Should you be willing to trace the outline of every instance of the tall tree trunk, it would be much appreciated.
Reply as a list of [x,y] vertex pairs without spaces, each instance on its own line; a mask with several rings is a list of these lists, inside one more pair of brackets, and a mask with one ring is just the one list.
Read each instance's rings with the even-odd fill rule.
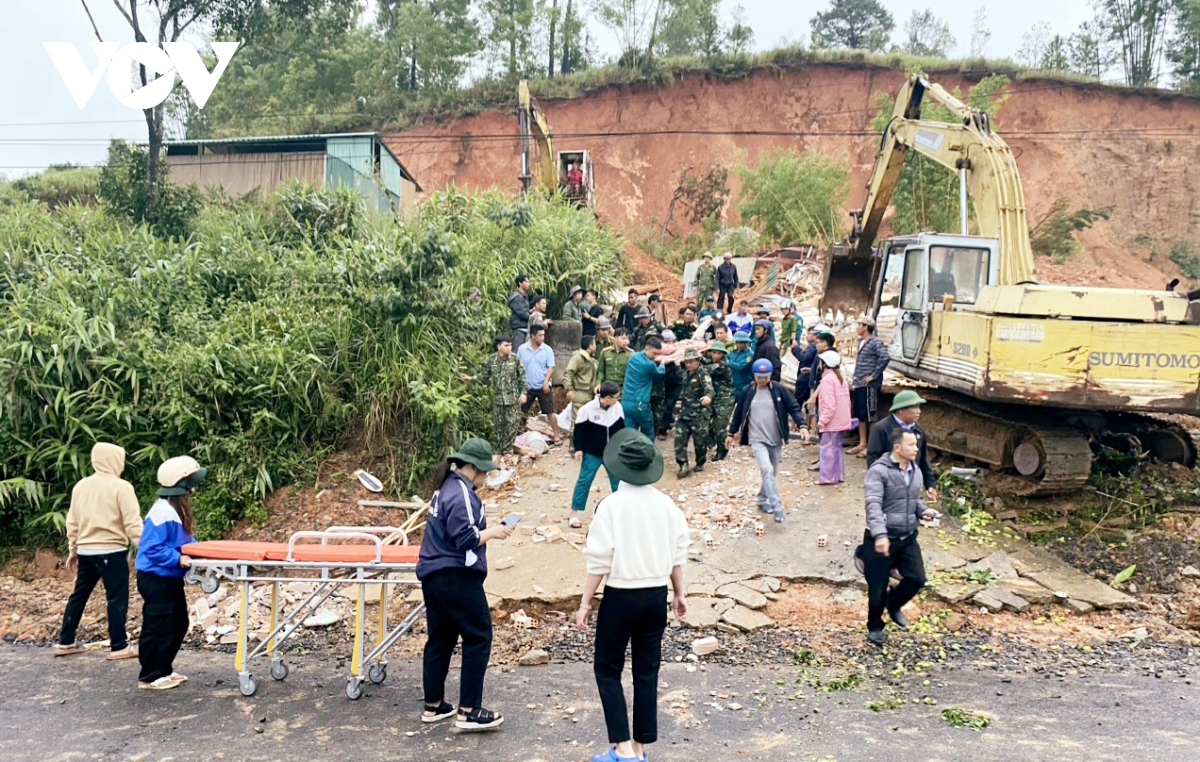
[[552,80],[554,76],[555,56],[555,38],[557,19],[557,6],[558,0],[552,0],[552,4],[549,22],[549,48],[547,78]]
[[656,7],[645,57],[646,61],[652,60],[653,56],[653,51],[656,43],[658,26],[660,18],[661,11],[663,4],[663,0],[658,0]]
[[412,92],[417,90],[417,59],[416,42],[414,39],[411,44],[409,59],[409,88]]
[[161,157],[164,139],[163,118],[164,105],[160,104],[151,109],[147,109],[143,111],[148,127],[148,165],[147,182],[148,192],[145,216],[147,222],[153,222],[156,216],[161,170]]
[[571,47],[571,40],[570,36],[572,19],[572,0],[566,0],[566,7],[562,27],[561,61],[559,69],[560,73],[564,75],[574,70]]

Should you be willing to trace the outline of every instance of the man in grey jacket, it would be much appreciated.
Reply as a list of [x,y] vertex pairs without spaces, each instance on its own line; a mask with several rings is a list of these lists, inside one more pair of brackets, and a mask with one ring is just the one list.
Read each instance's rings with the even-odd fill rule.
[[[918,440],[912,431],[897,428],[891,435],[892,451],[873,464],[868,471],[864,486],[867,528],[859,551],[868,585],[868,641],[881,647],[886,641],[883,614],[886,609],[891,620],[903,630],[909,625],[901,610],[920,590],[926,582],[925,568],[917,538],[921,519],[931,520],[939,514],[921,501],[923,480],[915,461],[918,456]],[[900,582],[889,591],[889,582],[894,569],[900,576]]]
[[884,372],[890,362],[890,355],[886,346],[876,334],[876,321],[869,317],[862,317],[857,322],[859,343],[851,386],[852,392],[852,416],[859,420],[859,444],[849,452],[864,457],[868,448],[869,426],[879,419],[878,411]]

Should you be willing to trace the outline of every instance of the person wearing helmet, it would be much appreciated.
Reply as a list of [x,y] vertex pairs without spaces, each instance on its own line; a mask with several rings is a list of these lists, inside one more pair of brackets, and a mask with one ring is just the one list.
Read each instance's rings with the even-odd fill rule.
[[[484,679],[491,652],[493,625],[483,583],[487,575],[487,543],[508,538],[513,529],[501,521],[489,526],[481,500],[475,491],[485,483],[488,473],[498,470],[492,445],[484,439],[472,438],[441,462],[433,475],[434,488],[416,570],[426,608],[427,638],[423,654],[424,723],[433,724],[456,715],[455,727],[468,731],[490,730],[503,723],[503,716],[482,707]],[[462,660],[458,709],[445,701],[445,684],[451,660],[461,638]]]
[[158,498],[147,513],[136,560],[137,588],[143,600],[142,628],[139,643],[139,689],[170,690],[187,681],[186,677],[174,671],[173,663],[189,627],[189,615],[183,580],[192,560],[181,552],[184,546],[193,542],[194,522],[190,496],[206,477],[206,469],[190,456],[176,456],[163,461],[157,472]]
[[[685,371],[681,396],[680,416],[676,426],[674,443],[676,460],[679,467],[678,478],[683,478],[703,470],[707,457],[709,431],[711,427],[712,405],[715,394],[713,384],[708,373],[702,366],[702,354],[695,347],[687,349],[683,356]],[[689,438],[693,442],[696,464],[694,468],[689,467],[688,444]]]
[[713,384],[714,394],[712,407],[713,415],[710,430],[708,435],[709,445],[715,449],[714,462],[723,460],[728,454],[724,435],[730,419],[735,399],[735,390],[732,372],[727,359],[729,350],[723,341],[712,341],[707,350],[710,360],[707,369]]
[[734,335],[735,346],[732,352],[728,352],[728,361],[732,372],[735,394],[751,384],[753,380],[751,368],[754,359],[753,351],[750,347],[750,335],[746,332],[739,332]]
[[779,346],[785,349],[789,349],[799,346],[804,334],[804,322],[802,318],[795,314],[795,304],[790,300],[784,300],[781,305],[783,316],[780,329]]
[[773,515],[776,523],[784,521],[783,506],[777,482],[777,476],[782,454],[782,446],[789,441],[788,418],[795,423],[802,441],[808,442],[809,433],[801,408],[787,389],[771,378],[776,371],[768,360],[760,359],[752,364],[753,382],[739,390],[727,433],[726,448],[732,448],[737,444],[750,445],[760,469],[762,483],[757,498],[759,509]]
[[765,359],[769,361],[773,369],[771,380],[775,382],[779,382],[782,365],[778,348],[773,337],[773,324],[768,320],[758,320],[754,324],[756,343],[754,351],[754,361]]
[[637,324],[631,335],[631,346],[634,351],[641,351],[646,346],[646,340],[652,336],[661,336],[662,328],[655,320],[653,313],[649,308],[643,307],[636,313]]
[[714,294],[716,290],[717,271],[712,262],[712,253],[706,251],[703,256],[703,261],[697,268],[695,281],[696,289],[695,295],[707,309],[711,310],[715,305]]
[[701,321],[711,316],[715,315],[718,311],[716,308],[715,297],[710,294],[706,297],[704,297],[701,309],[697,318]]
[[842,374],[840,354],[831,349],[820,354],[819,359],[823,368],[818,396],[821,401],[818,418],[820,435],[819,469],[821,485],[833,485],[842,483],[845,479],[843,444],[844,438],[851,429],[851,403],[849,386]]

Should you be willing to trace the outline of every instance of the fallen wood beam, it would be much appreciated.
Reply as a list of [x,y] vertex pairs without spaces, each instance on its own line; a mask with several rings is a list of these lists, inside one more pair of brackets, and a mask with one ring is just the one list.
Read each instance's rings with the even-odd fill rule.
[[359,500],[358,503],[361,507],[377,507],[406,509],[410,510],[422,507],[426,503],[420,502],[406,501],[402,502],[379,500]]

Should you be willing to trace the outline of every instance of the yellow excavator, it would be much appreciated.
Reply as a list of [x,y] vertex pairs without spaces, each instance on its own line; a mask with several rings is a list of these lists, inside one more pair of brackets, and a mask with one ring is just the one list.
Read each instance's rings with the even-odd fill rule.
[[[971,108],[940,86],[912,75],[900,91],[876,159],[864,208],[856,214],[847,259],[863,273],[870,272],[873,313],[892,355],[890,369],[930,386],[919,390],[929,401],[920,419],[932,447],[987,466],[1004,475],[1010,489],[1021,494],[1067,492],[1082,486],[1089,477],[1094,454],[1107,448],[1133,458],[1150,457],[1194,467],[1200,445],[1200,373],[1200,303],[1175,292],[1037,284],[1021,183],[1014,155],[983,112]],[[961,231],[897,237],[874,244],[909,151],[916,151],[960,175]],[[922,104],[930,99],[950,109],[957,123],[921,119]],[[977,234],[970,234],[968,203],[973,204]]]
[[518,121],[520,137],[521,170],[520,177],[523,193],[536,186],[548,193],[560,192],[576,206],[594,210],[595,187],[590,153],[585,150],[555,152],[552,131],[544,113],[530,93],[527,81],[521,80],[518,86]]

